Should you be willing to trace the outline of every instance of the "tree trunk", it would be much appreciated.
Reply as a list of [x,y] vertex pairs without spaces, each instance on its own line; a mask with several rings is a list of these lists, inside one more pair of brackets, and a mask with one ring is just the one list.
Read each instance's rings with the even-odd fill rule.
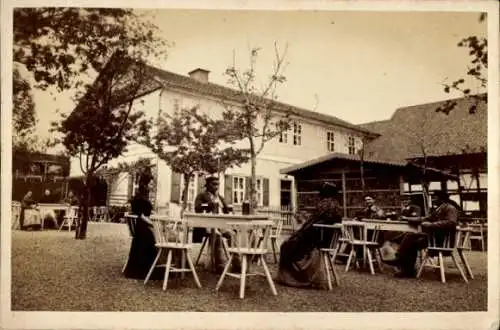
[[257,156],[255,150],[254,142],[252,138],[249,139],[250,143],[251,165],[251,170],[250,191],[250,214],[256,214],[257,206],[257,201],[256,180],[256,165],[257,159],[256,161]]
[[91,185],[93,174],[88,172],[86,179],[84,190],[83,206],[82,213],[79,217],[79,222],[78,220],[75,232],[75,239],[86,239],[87,226],[89,217],[89,208],[91,197]]
[[187,175],[185,174],[183,175],[184,179],[184,185],[182,194],[181,198],[182,202],[181,207],[181,219],[187,207],[188,197],[189,184],[191,177],[191,175]]

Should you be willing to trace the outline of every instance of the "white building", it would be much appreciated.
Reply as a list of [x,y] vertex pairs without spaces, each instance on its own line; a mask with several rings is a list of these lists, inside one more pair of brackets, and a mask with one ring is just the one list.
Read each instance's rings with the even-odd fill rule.
[[[372,132],[329,115],[321,114],[282,103],[276,103],[277,110],[290,112],[293,123],[291,128],[287,133],[268,142],[258,158],[256,172],[258,176],[258,197],[260,206],[267,207],[294,206],[293,177],[279,174],[280,169],[322,156],[332,152],[354,154],[361,148],[363,136],[375,137]],[[196,69],[190,72],[188,76],[181,75],[151,67],[155,81],[160,83],[162,87],[147,94],[136,100],[135,106],[140,106],[147,116],[156,117],[161,112],[173,112],[176,107],[185,108],[199,105],[199,110],[214,116],[220,116],[224,108],[224,102],[238,106],[235,100],[236,90],[209,82],[209,72],[202,69]],[[164,207],[170,202],[179,202],[180,192],[184,184],[180,175],[172,172],[168,166],[142,145],[130,145],[126,153],[118,159],[111,161],[111,166],[119,162],[131,162],[143,157],[151,157],[156,167],[157,182],[153,202],[158,207]],[[227,200],[237,208],[246,197],[250,173],[250,162],[242,166],[228,170],[221,179],[220,192]],[[128,174],[122,173],[112,184],[109,191],[111,203],[125,203],[134,192],[134,181]],[[188,200],[192,202],[197,192],[204,188],[203,179],[196,177],[190,185]],[[78,166],[72,166],[72,170],[80,168]]]

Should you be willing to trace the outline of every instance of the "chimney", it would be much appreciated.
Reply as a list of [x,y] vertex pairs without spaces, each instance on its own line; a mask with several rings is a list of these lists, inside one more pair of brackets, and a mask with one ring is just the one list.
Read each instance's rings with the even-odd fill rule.
[[210,72],[210,71],[199,68],[196,68],[188,73],[189,77],[200,82],[204,83],[208,83],[208,76]]

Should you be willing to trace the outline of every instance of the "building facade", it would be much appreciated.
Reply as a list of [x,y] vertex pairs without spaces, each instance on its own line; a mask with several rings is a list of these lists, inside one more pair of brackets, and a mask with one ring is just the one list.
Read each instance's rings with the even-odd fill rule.
[[[377,136],[368,130],[333,117],[277,102],[278,111],[290,114],[291,122],[290,129],[267,143],[257,159],[257,180],[258,202],[260,207],[294,207],[294,190],[293,177],[280,174],[280,169],[334,152],[346,154],[355,154],[360,149],[365,138]],[[147,117],[155,118],[161,113],[165,112],[173,114],[176,109],[198,107],[200,111],[219,119],[228,104],[236,108],[240,105],[235,97],[236,91],[210,82],[208,71],[200,69],[193,70],[186,76],[150,67],[153,80],[160,82],[162,87],[136,100],[134,106],[143,111]],[[138,144],[130,144],[126,153],[110,162],[110,166],[122,162],[133,162],[141,158],[150,158],[156,178],[153,202],[159,208],[167,206],[171,202],[180,202],[182,186],[189,184],[188,201],[192,203],[196,195],[205,186],[203,177],[196,175],[192,182],[185,183],[179,173],[173,173],[169,167],[146,147]],[[236,209],[248,196],[250,172],[250,163],[227,170],[220,178],[220,192]],[[137,184],[130,175],[123,173],[115,177],[108,187],[109,201],[116,204],[125,203],[134,194]],[[245,147],[243,140],[239,146]]]

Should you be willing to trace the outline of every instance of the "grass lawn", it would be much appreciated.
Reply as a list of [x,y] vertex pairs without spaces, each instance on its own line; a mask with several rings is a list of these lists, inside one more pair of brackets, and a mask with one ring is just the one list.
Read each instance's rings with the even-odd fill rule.
[[[204,288],[198,289],[189,274],[183,281],[170,280],[167,291],[162,291],[160,281],[152,281],[145,287],[141,281],[127,279],[122,276],[121,270],[130,246],[126,224],[90,223],[86,240],[74,240],[74,232],[48,230],[44,231],[12,231],[12,311],[194,311],[217,312],[244,311],[287,312],[402,312],[486,311],[487,307],[487,262],[486,253],[473,251],[467,255],[476,278],[467,284],[460,277],[458,270],[451,268],[447,274],[447,284],[441,284],[438,273],[431,270],[424,273],[421,279],[399,279],[392,277],[393,268],[386,266],[383,274],[371,275],[367,272],[355,270],[345,273],[341,265],[337,266],[341,283],[331,291],[300,289],[277,285],[278,295],[273,296],[264,277],[251,277],[248,281],[244,300],[238,299],[239,281],[228,277],[217,294],[214,289],[218,278],[212,274],[201,270],[197,273]],[[272,274],[276,274],[276,266],[270,261]]]

